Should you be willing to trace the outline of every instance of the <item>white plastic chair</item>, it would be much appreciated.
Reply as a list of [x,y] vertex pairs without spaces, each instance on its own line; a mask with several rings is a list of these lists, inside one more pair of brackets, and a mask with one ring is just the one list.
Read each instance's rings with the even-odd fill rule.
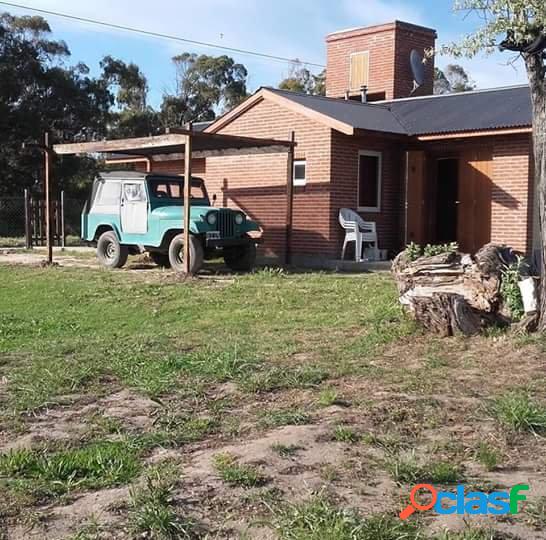
[[339,222],[345,231],[345,237],[342,249],[341,258],[344,261],[346,248],[349,242],[355,242],[355,261],[359,262],[362,261],[362,249],[364,244],[372,244],[375,261],[380,259],[377,235],[375,222],[368,222],[363,220],[357,212],[347,208],[342,208],[339,213]]

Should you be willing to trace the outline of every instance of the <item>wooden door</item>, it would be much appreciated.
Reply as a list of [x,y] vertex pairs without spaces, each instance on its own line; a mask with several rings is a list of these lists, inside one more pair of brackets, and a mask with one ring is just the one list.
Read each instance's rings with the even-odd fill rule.
[[406,225],[405,244],[413,242],[424,245],[427,241],[427,223],[426,200],[426,157],[424,151],[408,151],[406,155]]
[[463,153],[460,158],[458,216],[458,241],[461,252],[474,253],[491,240],[491,199],[492,153],[491,149],[483,149],[470,150]]

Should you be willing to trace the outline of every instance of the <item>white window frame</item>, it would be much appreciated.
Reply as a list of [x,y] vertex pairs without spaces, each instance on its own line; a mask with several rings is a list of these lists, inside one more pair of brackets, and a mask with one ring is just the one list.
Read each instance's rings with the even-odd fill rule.
[[[357,210],[360,212],[364,212],[377,213],[381,212],[382,175],[382,152],[364,150],[358,151],[357,176]],[[360,160],[361,156],[375,157],[378,158],[377,190],[377,205],[372,207],[364,207],[358,206],[360,201]]]
[[[306,186],[307,182],[307,160],[305,159],[295,159],[293,162],[293,185],[296,186]],[[296,179],[295,174],[295,170],[297,165],[302,165],[302,163],[305,167],[305,178],[301,179]]]

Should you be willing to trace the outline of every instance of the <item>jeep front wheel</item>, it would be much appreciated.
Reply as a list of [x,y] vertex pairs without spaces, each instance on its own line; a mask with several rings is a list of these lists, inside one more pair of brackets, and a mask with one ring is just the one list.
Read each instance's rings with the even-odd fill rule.
[[224,248],[224,259],[226,264],[231,270],[238,271],[250,271],[254,268],[255,264],[257,251],[255,243],[251,242],[244,245],[231,248]]
[[[173,238],[169,246],[169,261],[173,269],[177,272],[184,272],[184,234],[179,234]],[[190,252],[190,266],[189,270],[190,274],[197,274],[202,267],[204,259],[204,250],[201,241],[195,235],[190,235],[190,242],[189,246]]]
[[112,231],[107,231],[100,236],[97,243],[97,258],[102,265],[108,268],[121,268],[126,263],[128,256],[128,247],[120,244],[115,233]]

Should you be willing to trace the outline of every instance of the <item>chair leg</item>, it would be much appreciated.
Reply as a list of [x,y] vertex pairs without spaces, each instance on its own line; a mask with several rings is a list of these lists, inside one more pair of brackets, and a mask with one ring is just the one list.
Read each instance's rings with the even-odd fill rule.
[[362,236],[358,235],[355,241],[355,260],[356,262],[360,262],[362,258]]
[[347,241],[347,237],[345,237],[342,249],[341,258],[341,260],[344,260],[345,258],[346,247],[348,242]]

